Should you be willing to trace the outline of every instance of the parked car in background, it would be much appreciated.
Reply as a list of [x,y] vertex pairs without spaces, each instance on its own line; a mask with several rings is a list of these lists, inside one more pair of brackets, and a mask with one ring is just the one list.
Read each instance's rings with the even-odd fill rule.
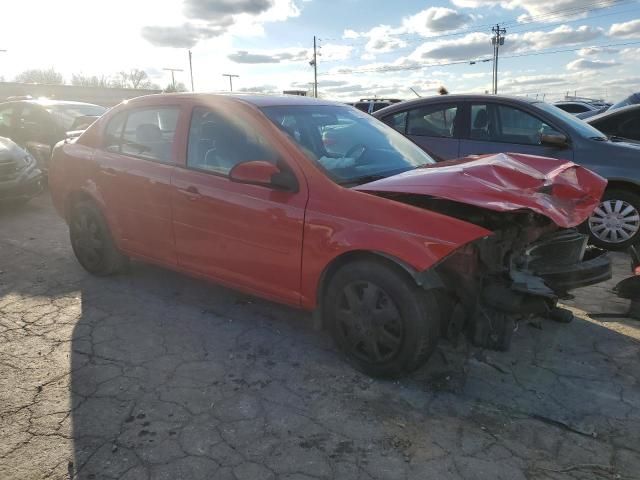
[[600,114],[587,119],[586,122],[608,136],[637,141],[640,141],[640,105],[630,105],[620,108],[606,111]]
[[[54,151],[49,180],[54,206],[69,225],[71,245],[82,267],[100,276],[119,271],[129,257],[150,261],[276,301],[317,312],[350,362],[362,371],[375,376],[397,376],[418,368],[433,352],[441,332],[458,333],[464,326],[477,344],[495,348],[508,348],[516,315],[553,312],[558,297],[575,287],[596,283],[611,277],[608,257],[585,251],[586,237],[571,228],[585,220],[599,203],[606,181],[572,162],[521,155],[468,159],[440,166],[412,142],[367,114],[345,105],[302,97],[236,96],[197,94],[172,94],[136,98],[111,110],[74,141],[60,143]],[[351,128],[350,143],[328,153],[322,140],[324,131]]]
[[42,99],[26,99],[28,100],[13,101],[0,104],[0,136],[8,137],[31,153],[36,158],[39,168],[46,173],[52,150],[55,144],[64,139],[69,131],[80,130],[85,128],[106,111],[105,107],[87,103]]
[[599,110],[577,114],[577,117],[581,119],[586,119],[606,111],[612,111],[626,106],[640,104],[640,92],[629,95],[629,96],[624,99],[610,106],[603,108]]
[[598,111],[602,109],[602,107],[598,107],[586,102],[578,101],[561,101],[553,103],[555,106],[569,113],[574,114],[582,113],[587,112]]
[[17,145],[9,139],[0,136],[0,204],[8,202],[15,203],[24,203],[42,191],[42,173],[38,168],[35,160],[32,155]]
[[372,98],[374,99],[362,99],[358,102],[351,103],[349,104],[360,110],[371,114],[374,112],[393,104],[401,102],[403,100],[397,99]]
[[615,138],[610,139],[599,131],[568,113],[550,104],[532,99],[501,96],[475,95],[446,95],[412,100],[380,110],[373,115],[407,136],[426,150],[445,160],[471,155],[507,152],[523,153],[570,160],[587,167],[608,179],[609,183],[601,204],[594,212],[585,226],[589,231],[593,243],[606,249],[623,249],[640,240],[640,170],[637,165],[640,158],[640,145],[622,142]]

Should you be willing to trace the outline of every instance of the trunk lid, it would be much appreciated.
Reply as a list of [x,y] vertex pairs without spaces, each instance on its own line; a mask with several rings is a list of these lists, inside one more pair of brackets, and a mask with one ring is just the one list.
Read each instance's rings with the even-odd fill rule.
[[471,157],[430,165],[355,187],[355,190],[371,193],[403,193],[430,196],[502,212],[522,210],[530,210],[550,218],[557,225],[564,228],[574,227],[584,222],[599,203],[607,183],[605,179],[585,168],[568,161],[529,155],[509,153]]

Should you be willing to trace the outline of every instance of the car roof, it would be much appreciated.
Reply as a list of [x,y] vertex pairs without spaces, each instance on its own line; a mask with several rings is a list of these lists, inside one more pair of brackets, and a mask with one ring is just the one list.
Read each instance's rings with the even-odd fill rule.
[[596,115],[584,119],[588,124],[595,120],[599,120],[611,116],[622,114],[629,111],[640,111],[640,104],[635,104],[611,110],[610,109]]
[[431,103],[443,103],[459,101],[469,101],[474,102],[493,101],[509,103],[523,103],[530,104],[541,103],[541,100],[533,98],[503,95],[483,94],[448,94],[444,95],[434,95],[426,97],[422,97],[393,104],[373,113],[375,117],[382,113],[403,111],[404,109]]
[[253,105],[259,108],[263,107],[278,106],[316,106],[320,105],[333,106],[346,106],[341,102],[327,100],[310,97],[293,95],[273,95],[259,94],[237,93],[184,93],[155,94],[139,97],[129,100],[128,103],[143,103],[150,99],[156,100],[165,99],[169,101],[176,98],[195,100],[222,98],[229,100]]

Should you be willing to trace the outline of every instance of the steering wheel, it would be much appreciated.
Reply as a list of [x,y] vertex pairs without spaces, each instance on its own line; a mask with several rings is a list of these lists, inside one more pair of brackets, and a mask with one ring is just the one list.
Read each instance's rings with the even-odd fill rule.
[[[355,163],[362,157],[364,153],[367,149],[367,146],[363,144],[357,144],[353,146],[345,153],[344,157],[354,158]],[[351,156],[359,150],[360,149],[361,150],[359,154],[359,155],[353,157]]]

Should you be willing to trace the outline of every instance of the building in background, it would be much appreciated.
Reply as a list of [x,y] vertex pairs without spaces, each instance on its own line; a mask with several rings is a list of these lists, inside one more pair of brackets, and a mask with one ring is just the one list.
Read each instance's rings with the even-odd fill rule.
[[124,100],[145,95],[161,93],[161,90],[122,88],[77,86],[69,85],[31,84],[11,82],[0,82],[0,103],[16,97],[29,97],[37,98],[44,97],[59,100],[76,101],[90,103],[110,107],[118,104]]

